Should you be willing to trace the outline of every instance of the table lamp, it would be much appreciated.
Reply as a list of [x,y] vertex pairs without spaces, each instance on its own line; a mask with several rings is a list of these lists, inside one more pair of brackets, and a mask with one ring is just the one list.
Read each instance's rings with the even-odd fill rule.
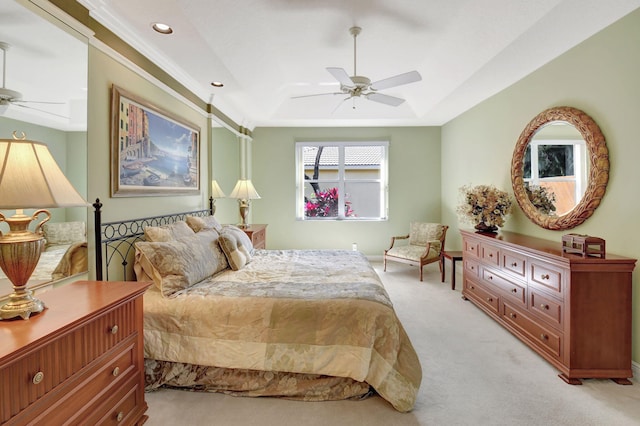
[[239,202],[240,215],[242,219],[242,223],[238,227],[245,228],[248,226],[247,221],[250,205],[250,199],[259,199],[261,198],[254,187],[251,181],[247,179],[239,179],[230,195],[230,198],[236,198]]
[[216,198],[222,198],[226,197],[226,196],[220,187],[216,180],[212,180],[211,193],[211,215],[214,215],[216,210],[215,201]]
[[[44,304],[33,296],[31,291],[27,289],[27,283],[37,264],[45,244],[41,226],[50,219],[51,215],[45,208],[84,206],[88,204],[71,184],[60,169],[44,143],[26,140],[24,133],[19,139],[14,131],[12,139],[0,139],[0,210],[16,210],[15,216],[7,217],[0,212],[0,222],[6,222],[10,228],[8,233],[0,233],[0,267],[13,285],[13,292],[9,297],[9,301],[0,307],[0,320],[20,317],[25,319],[44,310]],[[41,215],[45,218],[37,224],[34,231],[29,230],[29,225]],[[39,209],[30,216],[25,215],[23,209]]]

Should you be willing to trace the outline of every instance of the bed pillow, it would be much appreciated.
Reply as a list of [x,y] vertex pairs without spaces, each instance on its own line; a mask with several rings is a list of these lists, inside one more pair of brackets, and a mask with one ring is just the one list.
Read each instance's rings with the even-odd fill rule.
[[236,271],[242,269],[246,264],[250,262],[254,252],[254,249],[251,241],[244,231],[233,225],[225,225],[220,232],[219,242],[231,268]]
[[187,216],[186,221],[187,225],[196,233],[202,230],[210,229],[214,229],[219,232],[222,228],[222,226],[217,220],[214,216],[199,217],[197,216]]
[[217,231],[210,230],[201,232],[190,236],[170,241],[152,242],[145,241],[135,243],[136,252],[134,269],[138,277],[146,275],[152,278],[155,284],[161,291],[164,296],[169,296],[178,291],[187,288],[228,267],[227,259],[220,251]]
[[77,242],[82,242],[86,241],[86,231],[84,222],[79,221],[77,222],[48,222],[42,225],[44,238],[46,239],[46,246],[61,245],[68,245]]
[[148,226],[144,228],[144,240],[150,242],[165,242],[187,237],[194,236],[194,231],[183,221],[179,221],[172,224],[159,226]]

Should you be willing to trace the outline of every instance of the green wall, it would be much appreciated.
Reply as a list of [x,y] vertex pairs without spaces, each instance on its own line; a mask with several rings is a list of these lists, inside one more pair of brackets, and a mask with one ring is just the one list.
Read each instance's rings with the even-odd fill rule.
[[[610,157],[610,179],[603,201],[591,218],[580,226],[569,231],[549,231],[536,226],[525,217],[517,206],[506,224],[505,229],[560,242],[562,235],[569,232],[582,233],[605,238],[607,252],[639,259],[640,247],[635,241],[640,232],[640,200],[637,196],[636,185],[640,178],[640,146],[637,126],[640,111],[640,9],[597,34],[515,84],[446,124],[442,129],[442,220],[453,227],[448,240],[451,248],[461,248],[458,220],[454,210],[459,202],[458,188],[465,184],[493,184],[512,193],[510,178],[510,164],[513,150],[520,133],[531,119],[544,109],[554,106],[571,106],[584,110],[598,123],[607,141]],[[633,359],[640,362],[640,271],[635,270],[633,284]]]
[[[360,251],[370,256],[380,256],[389,245],[391,236],[407,234],[409,222],[415,220],[439,222],[441,201],[440,196],[441,175],[440,154],[440,127],[400,127],[396,128],[255,128],[251,150],[252,164],[252,181],[262,199],[252,201],[252,223],[267,223],[267,249],[286,249],[327,248],[350,249],[353,242],[357,243]],[[295,142],[303,140],[351,141],[356,140],[389,140],[389,219],[385,221],[298,221],[295,216]]]

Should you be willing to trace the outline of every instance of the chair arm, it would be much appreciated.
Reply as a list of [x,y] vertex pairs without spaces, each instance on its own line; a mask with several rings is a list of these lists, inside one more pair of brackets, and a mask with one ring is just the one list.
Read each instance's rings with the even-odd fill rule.
[[431,240],[433,241],[428,241],[426,247],[425,245],[425,250],[421,257],[422,259],[426,259],[426,258],[428,255],[431,247],[433,243],[441,243],[439,244],[440,246],[439,255],[441,258],[442,254],[442,248],[441,241],[439,240]]
[[391,237],[391,243],[389,249],[386,250],[389,250],[393,247],[396,240],[400,240],[407,239],[409,238],[409,234],[401,236],[395,236]]

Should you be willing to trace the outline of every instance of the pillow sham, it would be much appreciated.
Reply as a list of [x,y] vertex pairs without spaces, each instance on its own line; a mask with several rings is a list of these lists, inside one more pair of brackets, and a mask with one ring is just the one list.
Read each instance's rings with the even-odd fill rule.
[[172,224],[159,226],[148,226],[144,228],[144,240],[150,242],[165,242],[175,240],[181,238],[193,236],[195,232],[183,221],[179,221]]
[[246,264],[250,262],[254,252],[254,249],[251,241],[244,231],[237,227],[232,225],[225,225],[220,232],[219,243],[225,255],[232,270],[241,270]]
[[186,221],[187,225],[196,233],[206,229],[214,229],[219,232],[222,228],[222,226],[217,220],[214,216],[199,217],[197,216],[187,216]]
[[221,252],[218,242],[218,235],[216,231],[211,230],[198,233],[191,236],[169,241],[151,242],[147,241],[134,243],[136,251],[134,268],[137,277],[150,276],[164,296],[170,296],[177,291],[187,288],[228,267],[226,256]]
[[86,230],[85,223],[81,221],[76,222],[48,222],[42,225],[43,234],[47,246],[58,245],[68,245],[77,242],[82,242],[86,241]]

